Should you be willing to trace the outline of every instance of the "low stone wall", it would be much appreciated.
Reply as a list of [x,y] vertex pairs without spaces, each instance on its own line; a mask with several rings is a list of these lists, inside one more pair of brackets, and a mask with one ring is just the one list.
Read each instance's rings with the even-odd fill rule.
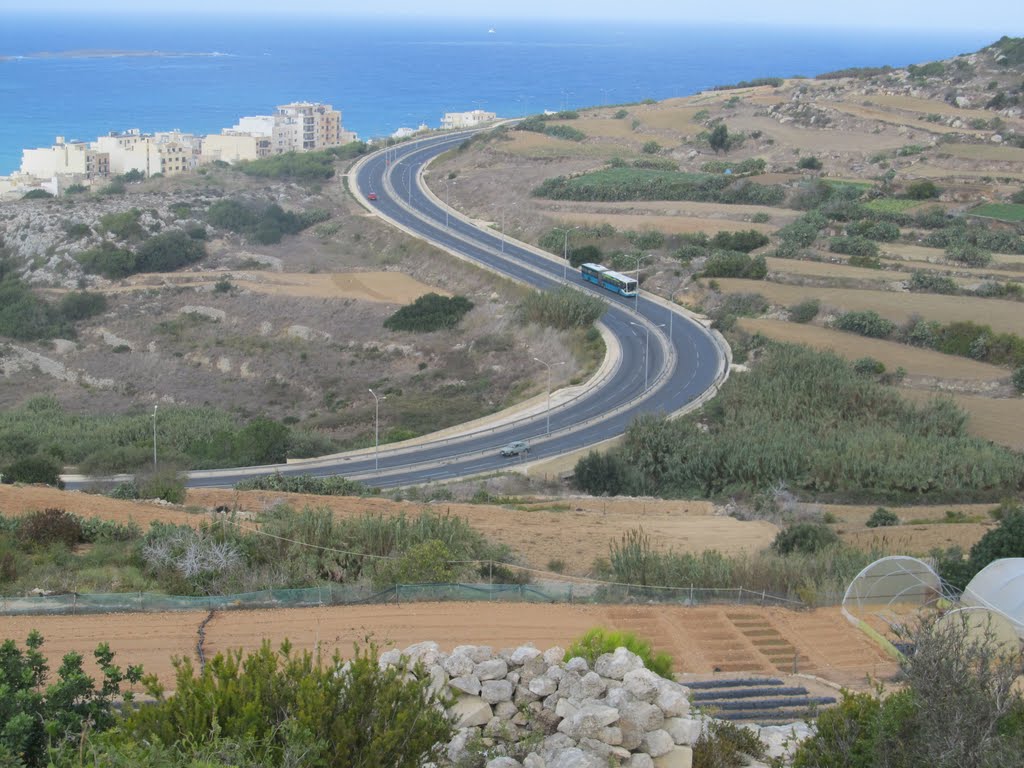
[[[451,694],[455,701],[449,710],[459,731],[446,748],[449,764],[467,764],[472,753],[483,754],[485,768],[606,768],[613,764],[629,768],[692,768],[692,748],[711,720],[690,709],[688,688],[648,671],[639,657],[623,647],[597,658],[593,670],[582,657],[563,661],[565,650],[555,647],[543,652],[530,645],[496,652],[485,646],[458,646],[448,655],[434,642],[426,642],[380,654],[381,666],[422,663],[430,677],[432,691]],[[754,727],[772,756],[789,756],[797,743],[811,733],[805,722],[786,726]]]

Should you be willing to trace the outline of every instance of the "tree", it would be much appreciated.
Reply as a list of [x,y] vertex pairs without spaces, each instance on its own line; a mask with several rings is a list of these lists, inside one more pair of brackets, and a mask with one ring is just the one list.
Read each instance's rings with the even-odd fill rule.
[[866,526],[871,528],[878,527],[894,526],[900,523],[898,516],[890,510],[883,507],[878,507],[872,514],[866,522]]
[[813,553],[839,542],[839,536],[825,524],[817,523],[797,523],[778,533],[770,547],[781,555],[787,555],[793,553]]
[[708,140],[711,147],[717,154],[721,151],[728,151],[729,145],[729,136],[727,127],[724,123],[720,123],[712,129]]
[[130,665],[125,671],[113,664],[114,654],[106,643],[99,644],[93,655],[104,677],[98,689],[93,679],[83,672],[83,656],[74,652],[65,655],[54,683],[46,687],[48,668],[42,652],[43,636],[32,630],[26,641],[26,650],[22,652],[10,638],[0,645],[0,764],[7,766],[25,765],[31,768],[47,765],[47,745],[77,744],[84,731],[105,731],[115,723],[114,700],[119,698],[131,703],[133,693],[121,690],[122,682],[137,683],[142,677],[142,667]]
[[1012,380],[1013,385],[1019,393],[1024,393],[1024,365],[1018,367],[1013,371]]
[[925,179],[915,181],[908,185],[905,191],[905,196],[910,199],[917,200],[922,200],[933,199],[939,197],[940,191],[933,181]]

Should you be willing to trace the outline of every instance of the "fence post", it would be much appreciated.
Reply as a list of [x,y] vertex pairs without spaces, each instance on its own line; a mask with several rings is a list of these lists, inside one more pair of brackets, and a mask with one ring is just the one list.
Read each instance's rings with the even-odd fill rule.
[[77,612],[77,602],[78,592],[73,593],[72,611],[71,611],[74,616]]
[[400,584],[395,583],[395,590],[396,604],[400,604]]
[[761,606],[763,607],[765,603],[765,598],[766,594],[765,590],[762,590],[761,602]]
[[568,589],[568,601],[571,606],[573,603],[573,585],[570,581]]
[[692,583],[691,582],[690,589],[690,599],[689,601],[691,606],[695,605],[694,604],[694,587]]

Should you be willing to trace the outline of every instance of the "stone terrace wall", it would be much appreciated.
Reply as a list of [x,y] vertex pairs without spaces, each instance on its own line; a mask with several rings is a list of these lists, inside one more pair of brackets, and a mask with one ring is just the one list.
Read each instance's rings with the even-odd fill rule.
[[[710,719],[690,710],[688,688],[648,671],[639,657],[623,647],[597,658],[592,670],[582,657],[563,661],[565,650],[556,647],[543,652],[530,645],[497,652],[486,646],[460,646],[445,655],[436,643],[427,642],[380,654],[381,666],[422,663],[431,681],[431,690],[455,697],[450,712],[459,731],[447,746],[448,765],[468,764],[472,749],[483,749],[486,768],[607,768],[613,764],[629,768],[692,768],[692,749]],[[790,756],[797,742],[811,734],[805,722],[788,726],[754,727],[772,756]]]

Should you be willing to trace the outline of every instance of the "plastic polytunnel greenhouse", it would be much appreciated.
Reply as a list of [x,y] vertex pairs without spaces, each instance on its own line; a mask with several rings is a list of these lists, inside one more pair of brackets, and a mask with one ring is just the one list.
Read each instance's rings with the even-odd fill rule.
[[1004,558],[994,561],[977,573],[967,586],[960,600],[961,605],[986,609],[1000,615],[1012,624],[1018,636],[1024,640],[1024,558]]

